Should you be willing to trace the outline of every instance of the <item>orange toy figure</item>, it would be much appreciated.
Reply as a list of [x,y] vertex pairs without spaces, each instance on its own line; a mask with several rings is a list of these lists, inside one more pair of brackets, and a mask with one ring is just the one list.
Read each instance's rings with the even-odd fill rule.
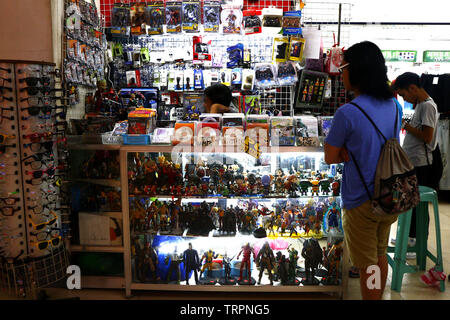
[[319,196],[320,181],[315,178],[312,181],[311,179],[312,189],[312,196],[317,195],[315,196]]
[[208,276],[211,276],[212,271],[212,267],[213,259],[217,258],[218,254],[217,256],[214,251],[211,250],[213,249],[209,249],[209,251],[205,252],[200,261],[201,264],[203,260],[205,260],[205,264],[203,265],[200,275],[201,273],[202,275],[206,268],[207,270],[208,268]]
[[135,231],[142,231],[142,221],[144,221],[146,216],[146,211],[137,200],[134,203],[134,207],[131,211],[130,209],[131,221],[131,229]]

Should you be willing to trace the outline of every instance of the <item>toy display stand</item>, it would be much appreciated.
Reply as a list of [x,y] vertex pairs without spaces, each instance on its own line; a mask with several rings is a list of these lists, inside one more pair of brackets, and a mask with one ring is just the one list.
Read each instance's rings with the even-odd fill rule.
[[320,284],[320,280],[319,280],[314,276],[313,275],[312,279],[308,279],[304,278],[300,281],[301,284],[307,286],[315,285],[319,285]]
[[342,281],[341,279],[336,279],[335,275],[330,277],[323,277],[320,282],[323,285],[341,285]]
[[231,277],[231,275],[227,280],[225,277],[221,277],[218,281],[219,284],[222,285],[236,285],[237,283],[237,279],[235,277]]
[[246,286],[244,285],[250,286],[254,286],[256,284],[256,280],[252,277],[250,279],[246,278],[243,279],[239,281],[238,279],[237,282],[237,283],[242,286]]
[[200,278],[198,282],[198,285],[215,285],[217,281],[217,279],[212,277],[203,277],[205,278]]

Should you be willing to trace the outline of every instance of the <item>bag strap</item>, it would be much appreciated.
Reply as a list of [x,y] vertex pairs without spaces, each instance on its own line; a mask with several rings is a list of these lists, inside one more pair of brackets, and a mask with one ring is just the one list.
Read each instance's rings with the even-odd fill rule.
[[365,181],[360,168],[352,152],[350,152],[350,154],[352,158],[353,162],[354,162],[361,180],[363,183],[365,189],[370,200],[372,201],[372,197],[371,196],[367,185]]

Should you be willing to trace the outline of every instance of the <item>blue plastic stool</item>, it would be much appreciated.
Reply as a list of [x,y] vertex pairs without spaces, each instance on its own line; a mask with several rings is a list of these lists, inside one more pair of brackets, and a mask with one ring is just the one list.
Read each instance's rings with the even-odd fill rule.
[[[399,216],[397,226],[396,247],[388,247],[387,253],[394,253],[394,259],[387,255],[389,265],[392,267],[392,274],[391,289],[398,292],[401,291],[403,276],[406,273],[413,273],[419,270],[425,270],[426,266],[426,258],[430,258],[436,265],[436,270],[443,272],[442,254],[440,228],[438,204],[437,192],[431,188],[423,186],[419,186],[420,196],[420,202],[416,208],[416,245],[413,247],[408,247],[408,242],[411,219],[411,210]],[[428,212],[428,202],[432,202],[435,221],[437,252],[435,256],[429,252],[427,248],[429,219]],[[416,256],[417,266],[406,265],[406,252],[416,252]],[[445,281],[440,281],[440,291],[445,292]]]

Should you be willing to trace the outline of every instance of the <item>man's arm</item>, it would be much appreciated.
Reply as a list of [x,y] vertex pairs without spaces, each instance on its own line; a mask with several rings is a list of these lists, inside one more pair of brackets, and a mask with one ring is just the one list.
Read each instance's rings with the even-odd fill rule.
[[324,145],[324,159],[327,164],[332,164],[345,162],[349,161],[349,158],[348,153],[345,147],[341,147],[341,148],[333,146],[325,142]]
[[433,137],[434,129],[435,128],[427,126],[423,125],[422,129],[413,127],[408,123],[404,124],[404,129],[420,140],[423,141],[428,144],[432,142]]

